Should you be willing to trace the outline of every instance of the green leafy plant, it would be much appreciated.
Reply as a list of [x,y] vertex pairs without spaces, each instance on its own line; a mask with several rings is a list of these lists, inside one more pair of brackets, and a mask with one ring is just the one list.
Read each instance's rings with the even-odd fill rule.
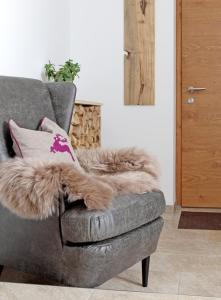
[[70,59],[63,64],[65,65],[60,65],[60,67],[57,71],[54,64],[49,61],[49,63],[44,65],[45,73],[45,74],[48,79],[49,80],[53,80],[57,82],[60,81],[66,81],[73,82],[78,75],[80,71],[80,66],[78,63],[74,63],[72,59]]

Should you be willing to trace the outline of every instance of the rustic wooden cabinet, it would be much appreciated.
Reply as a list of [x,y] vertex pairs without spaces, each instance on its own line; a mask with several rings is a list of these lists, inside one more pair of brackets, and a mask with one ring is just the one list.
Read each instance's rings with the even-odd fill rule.
[[101,108],[102,104],[98,102],[92,102],[88,101],[76,100],[70,130],[69,134],[70,134],[72,145],[75,148],[85,148],[87,149],[101,147]]

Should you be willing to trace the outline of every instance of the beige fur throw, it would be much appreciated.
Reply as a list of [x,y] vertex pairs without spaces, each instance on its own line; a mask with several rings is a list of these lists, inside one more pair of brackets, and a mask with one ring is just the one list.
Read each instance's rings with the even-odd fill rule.
[[0,202],[10,210],[20,216],[25,218],[40,219],[49,217],[56,211],[60,194],[68,195],[68,201],[72,202],[78,199],[83,199],[88,209],[106,209],[111,203],[112,198],[117,195],[131,193],[144,193],[158,188],[158,168],[156,162],[148,155],[143,151],[132,148],[117,150],[78,150],[77,155],[80,163],[84,170],[81,171],[66,163],[50,162],[34,159],[23,159],[19,158],[11,159],[0,164]]

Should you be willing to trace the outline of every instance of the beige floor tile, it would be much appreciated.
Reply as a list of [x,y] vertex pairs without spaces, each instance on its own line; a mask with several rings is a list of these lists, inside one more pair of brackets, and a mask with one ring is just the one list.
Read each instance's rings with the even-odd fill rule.
[[[209,234],[207,231],[201,230],[189,230],[179,229],[175,229],[173,228],[177,226],[171,225],[171,228],[168,227],[168,222],[165,226],[163,232],[162,230],[161,241],[162,243],[168,239],[172,239],[178,241],[189,241],[193,242],[193,240],[197,242],[198,241],[204,241],[208,240],[210,232]],[[219,240],[215,240],[214,238],[214,242],[219,242]]]
[[151,256],[150,270],[152,271],[165,272],[166,269],[169,272],[212,272],[221,270],[221,256],[209,256],[185,254],[177,254],[159,253],[157,252]]
[[139,263],[133,267],[122,273],[116,277],[108,281],[99,287],[101,289],[117,290],[126,291],[135,291],[147,293],[161,293],[178,294],[179,277],[179,273],[163,272],[151,271],[149,277],[149,283],[147,288],[142,287],[141,283],[142,281],[141,276],[141,267]]
[[188,272],[184,272],[180,274],[179,293],[179,294],[184,295],[202,296],[209,297],[221,297],[221,271],[219,272],[215,271],[213,272],[200,273]]
[[178,300],[221,300],[221,298],[209,297],[193,296],[189,296],[179,295],[178,298]]
[[191,211],[195,212],[193,211],[198,212],[214,212],[221,213],[221,209],[207,208],[182,208],[182,211]]
[[92,294],[93,290],[82,289],[72,288],[56,287],[50,286],[30,285],[6,283],[0,283],[0,300],[88,300]]
[[219,230],[215,231],[209,231],[207,232],[207,236],[208,240],[216,241],[217,242],[221,242],[221,231],[217,231]]
[[169,212],[165,212],[163,215],[164,220],[169,221],[173,220],[173,221],[178,223],[180,216],[180,211],[174,211],[170,213]]
[[177,295],[161,294],[155,294],[132,292],[124,292],[114,291],[96,290],[90,298],[90,300],[178,300],[178,296]]
[[220,255],[221,251],[220,252],[221,246],[221,242],[205,240],[195,239],[192,238],[188,239],[183,239],[182,237],[182,233],[180,233],[180,238],[162,237],[159,242],[157,252],[161,253],[182,254],[189,253],[197,255]]
[[166,206],[166,209],[164,215],[170,215],[174,213],[176,213],[176,209],[175,206],[171,205],[167,205],[169,206]]

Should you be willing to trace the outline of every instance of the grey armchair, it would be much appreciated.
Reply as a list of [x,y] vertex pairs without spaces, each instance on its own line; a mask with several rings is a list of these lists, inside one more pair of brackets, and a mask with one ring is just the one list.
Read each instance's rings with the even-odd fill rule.
[[[156,249],[163,223],[161,216],[165,208],[165,201],[161,191],[139,195],[132,194],[113,199],[113,204],[111,208],[105,211],[87,211],[82,201],[77,201],[69,205],[61,195],[56,214],[48,219],[40,221],[21,219],[0,205],[0,273],[3,266],[13,267],[18,270],[35,274],[62,284],[80,287],[96,287],[141,260],[142,261],[143,277],[143,286],[147,286],[149,263],[149,257]],[[39,80],[7,77],[0,76],[0,161],[13,156],[12,145],[6,122],[12,117],[21,126],[32,129],[36,129],[41,118],[45,116],[55,121],[68,132],[71,119],[76,91],[75,85],[68,83],[43,83]]]

